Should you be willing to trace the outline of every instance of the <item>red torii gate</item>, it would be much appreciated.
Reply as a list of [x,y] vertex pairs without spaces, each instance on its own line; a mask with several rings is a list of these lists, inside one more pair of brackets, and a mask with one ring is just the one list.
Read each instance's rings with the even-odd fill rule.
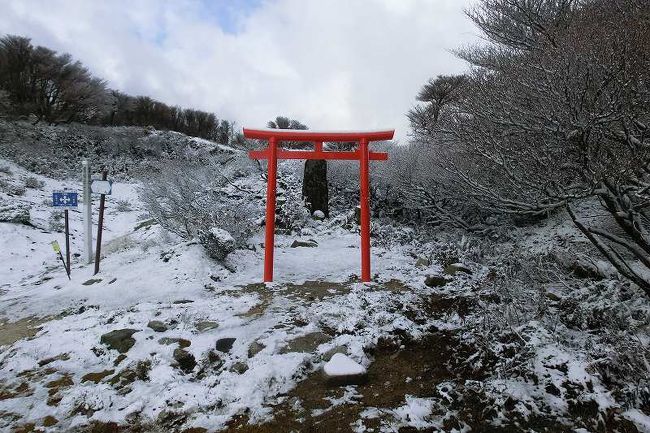
[[[321,132],[301,130],[271,129],[251,129],[243,128],[245,138],[267,140],[269,146],[262,150],[249,151],[249,156],[253,159],[266,159],[268,163],[267,198],[266,207],[264,282],[273,282],[273,268],[276,192],[277,159],[343,160],[358,160],[360,169],[360,203],[361,243],[361,281],[367,282],[371,281],[370,260],[370,220],[369,197],[369,160],[387,160],[389,154],[369,151],[369,143],[373,141],[391,140],[395,130],[341,132]],[[329,151],[323,150],[323,142],[359,142],[358,150],[350,151]],[[314,142],[314,150],[292,150],[284,149],[279,146],[281,141]]]

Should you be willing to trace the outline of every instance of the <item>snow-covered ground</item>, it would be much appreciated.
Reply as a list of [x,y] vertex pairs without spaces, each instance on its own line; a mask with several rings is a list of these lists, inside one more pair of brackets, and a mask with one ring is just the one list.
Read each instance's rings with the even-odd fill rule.
[[[64,246],[63,233],[51,229],[50,191],[65,187],[80,189],[73,181],[62,182],[36,175],[44,187],[26,189],[22,196],[0,192],[1,202],[28,204],[32,226],[0,222],[0,332],[5,345],[0,347],[0,429],[9,430],[31,424],[44,431],[69,431],[100,422],[176,431],[192,427],[218,431],[237,421],[252,425],[274,419],[276,408],[289,406],[299,412],[313,390],[298,387],[302,383],[322,385],[318,371],[338,352],[346,355],[371,375],[369,386],[347,386],[339,392],[325,389],[315,399],[327,405],[308,408],[307,417],[323,419],[360,403],[363,391],[370,399],[347,419],[351,431],[396,431],[402,427],[468,431],[472,415],[462,415],[468,410],[459,394],[479,387],[496,407],[493,425],[506,424],[512,411],[532,417],[552,416],[560,420],[574,409],[568,397],[596,405],[596,411],[618,410],[640,431],[650,431],[650,418],[637,408],[623,411],[589,366],[591,361],[533,322],[512,331],[533,354],[525,362],[535,379],[522,375],[489,376],[490,367],[509,359],[483,359],[474,334],[462,332],[472,320],[463,304],[479,305],[483,294],[481,283],[491,277],[486,268],[472,262],[472,274],[458,273],[444,287],[431,288],[424,285],[425,276],[444,271],[436,261],[417,267],[413,246],[372,247],[374,284],[356,283],[360,262],[358,234],[331,222],[313,222],[301,231],[300,240],[314,239],[319,246],[290,248],[296,236],[276,235],[275,284],[260,284],[263,266],[262,232],[251,241],[255,249],[239,250],[229,256],[225,267],[208,258],[199,243],[180,240],[149,220],[138,202],[137,184],[116,183],[108,200],[100,274],[74,255],[70,281],[50,245],[54,239]],[[5,160],[0,163],[12,173],[0,172],[0,180],[17,185],[33,174]],[[82,254],[82,214],[71,211],[72,252]],[[433,332],[454,337],[419,349],[422,356],[409,358],[409,347]],[[103,336],[117,330],[128,330],[120,341],[128,346],[121,353],[110,347]],[[410,371],[396,384],[382,378],[392,368]],[[467,377],[454,377],[450,363],[463,362]],[[385,403],[380,394],[405,389],[395,402]],[[492,353],[506,353],[512,342],[504,341]],[[453,351],[470,344],[477,347],[460,356]],[[307,421],[297,414],[290,419],[303,427]],[[532,236],[526,249],[539,246]],[[383,371],[371,370],[379,362]]]
[[[3,200],[29,203],[34,227],[0,222],[0,236],[5,242],[0,254],[2,286],[0,314],[4,320],[14,322],[33,317],[43,322],[35,336],[1,348],[2,386],[9,393],[33,373],[37,379],[29,380],[28,391],[0,401],[5,426],[27,421],[38,422],[51,415],[59,422],[50,429],[59,430],[86,424],[94,420],[124,423],[134,416],[143,421],[154,420],[167,410],[190,415],[184,425],[218,428],[237,414],[248,412],[252,423],[267,419],[278,396],[290,390],[296,382],[323,363],[320,354],[337,347],[365,365],[370,362],[363,349],[375,343],[378,337],[398,327],[417,334],[418,326],[396,313],[381,311],[397,297],[409,303],[412,293],[394,293],[351,282],[359,272],[359,235],[342,229],[322,227],[304,233],[319,243],[317,248],[289,248],[295,237],[278,236],[276,248],[276,284],[260,285],[263,266],[263,249],[237,251],[227,259],[237,268],[235,274],[207,258],[199,244],[182,242],[155,225],[142,224],[135,185],[116,183],[107,204],[101,272],[93,276],[93,265],[84,264],[80,256],[73,259],[70,282],[50,244],[54,239],[64,246],[63,234],[48,230],[49,207],[46,202],[52,190],[76,186],[71,182],[62,183],[39,176],[46,185],[41,189],[28,189],[22,197],[1,196]],[[422,281],[422,271],[411,266],[413,259],[400,251],[373,250],[373,270],[385,281],[392,279]],[[101,344],[101,335],[120,329],[134,329],[135,344],[126,353],[126,358],[117,363],[118,353]],[[160,344],[163,338],[182,338],[192,343],[186,349],[199,364],[190,375],[175,367],[174,351],[179,344]],[[72,253],[82,253],[82,214],[72,210],[70,218]],[[321,329],[324,324],[342,330],[360,325],[373,325],[359,335],[326,336]],[[120,372],[141,369],[144,379],[120,385]],[[290,341],[306,336],[309,349],[285,350]],[[215,349],[215,341],[235,338],[231,349],[223,353]],[[29,174],[10,162],[1,163],[11,169],[13,180],[25,177]],[[380,316],[368,318],[359,303],[372,303]],[[163,322],[167,330],[158,333],[146,325],[153,320]],[[127,200],[132,204],[130,211],[117,211],[116,201]],[[332,285],[312,283],[315,290],[310,292],[310,281],[330,281]],[[102,380],[88,380],[88,373],[98,373]],[[252,344],[259,348],[257,353],[248,352]],[[318,336],[313,344],[308,336]]]

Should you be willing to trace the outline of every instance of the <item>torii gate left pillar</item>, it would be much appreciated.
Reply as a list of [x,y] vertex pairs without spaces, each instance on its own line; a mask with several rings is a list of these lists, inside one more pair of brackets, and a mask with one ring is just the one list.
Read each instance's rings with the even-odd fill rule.
[[[243,129],[245,138],[268,140],[268,146],[265,150],[252,151],[248,154],[254,159],[267,159],[268,165],[265,239],[265,251],[264,282],[273,282],[273,272],[275,220],[277,163],[278,159],[352,160],[359,160],[360,195],[361,257],[361,282],[371,282],[370,245],[369,165],[370,160],[387,160],[388,154],[379,152],[370,152],[369,143],[373,141],[391,140],[395,130],[375,131],[343,132],[322,132],[274,129]],[[359,142],[358,148],[353,151],[323,151],[323,142]],[[279,148],[280,141],[314,142],[314,150],[290,150]]]

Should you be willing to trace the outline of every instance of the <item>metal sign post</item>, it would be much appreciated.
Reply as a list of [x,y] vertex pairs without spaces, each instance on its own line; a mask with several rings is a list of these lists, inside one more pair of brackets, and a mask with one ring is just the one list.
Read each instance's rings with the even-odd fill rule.
[[103,225],[105,202],[105,198],[107,194],[111,194],[112,186],[112,182],[107,182],[107,171],[103,169],[102,176],[102,180],[100,181],[94,180],[91,185],[93,192],[101,193],[100,202],[98,226],[96,249],[95,262],[94,274],[97,274],[99,271]]
[[[64,260],[64,265],[69,278],[70,278],[71,268],[70,250],[69,229],[69,214],[68,210],[71,208],[76,208],[78,203],[78,193],[65,190],[62,191],[54,191],[52,195],[52,207],[64,208],[64,217],[65,223],[64,225],[66,241],[66,260]],[[58,251],[61,256],[62,261],[63,257],[60,252],[60,248],[58,246],[58,242],[55,241],[56,245],[55,251]],[[53,242],[53,248],[55,245]]]
[[84,252],[86,264],[90,264],[93,258],[92,241],[92,207],[91,188],[90,184],[91,180],[90,171],[90,166],[88,160],[83,160],[82,165],[83,200],[84,204]]

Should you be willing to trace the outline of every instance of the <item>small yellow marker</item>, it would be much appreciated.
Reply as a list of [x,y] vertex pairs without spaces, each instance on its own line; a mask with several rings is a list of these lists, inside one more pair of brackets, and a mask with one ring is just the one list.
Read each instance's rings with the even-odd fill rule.
[[52,247],[54,251],[54,252],[58,254],[63,264],[67,274],[67,275],[70,280],[70,273],[62,254],[61,251],[60,247],[57,241],[56,240],[51,242]]

